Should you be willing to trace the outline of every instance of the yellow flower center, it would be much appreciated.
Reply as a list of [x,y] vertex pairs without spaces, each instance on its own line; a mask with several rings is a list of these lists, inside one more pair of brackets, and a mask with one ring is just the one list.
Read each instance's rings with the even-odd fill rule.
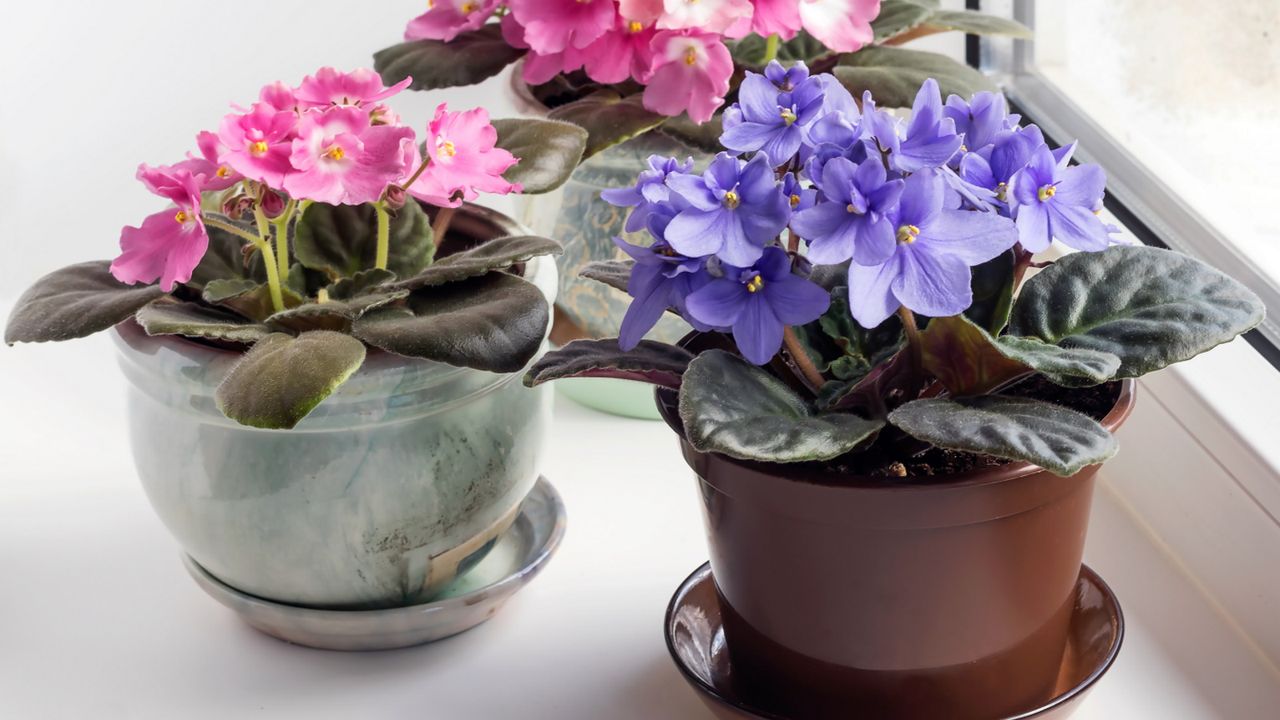
[[791,109],[784,109],[786,108],[780,110],[780,117],[784,120],[785,124],[789,126],[793,124],[797,121],[797,117]]
[[628,23],[628,31],[634,34],[640,32],[644,29],[644,25],[638,21],[633,20]]
[[454,157],[458,153],[455,145],[452,141],[444,140],[440,145],[440,157]]
[[796,194],[792,194],[789,198],[789,203],[792,208],[796,208],[800,203],[802,199],[800,195]]
[[736,191],[730,190],[725,193],[724,200],[724,205],[730,209],[734,209],[739,206],[741,201],[740,197]]
[[333,160],[338,161],[343,160],[345,156],[345,150],[340,146],[334,146],[324,154],[325,156]]
[[180,210],[175,214],[174,218],[177,223],[181,225],[185,225],[192,217],[184,210]]
[[474,2],[467,1],[463,3],[460,9],[463,14],[470,14],[478,9],[478,5]]
[[857,208],[851,203],[846,206],[846,211],[851,214],[858,212]]
[[1000,201],[1005,201],[1008,187],[1006,182],[999,182],[996,191],[996,198]]
[[756,275],[746,283],[746,289],[751,293],[759,292],[763,287],[764,283],[763,279],[760,275]]
[[1038,191],[1038,197],[1041,202],[1045,202],[1056,195],[1056,187],[1052,185],[1047,185],[1042,187]]
[[696,48],[690,47],[685,51],[684,61],[686,65],[693,66],[697,63],[697,52]]
[[231,173],[230,169],[226,166],[219,166],[215,173],[218,178],[224,178],[228,177]]
[[915,242],[921,232],[918,226],[908,224],[899,227],[896,234],[896,238],[899,243],[908,244]]
[[260,156],[265,155],[268,151],[269,147],[267,141],[259,140],[250,144],[249,149],[250,153],[256,156]]

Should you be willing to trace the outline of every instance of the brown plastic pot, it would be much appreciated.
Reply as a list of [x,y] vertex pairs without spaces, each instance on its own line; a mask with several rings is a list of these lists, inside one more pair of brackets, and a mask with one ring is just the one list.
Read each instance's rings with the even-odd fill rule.
[[[982,720],[1008,716],[1049,699],[1064,652],[1098,465],[1063,479],[1028,463],[1014,463],[964,474],[909,481],[831,474],[810,467],[755,463],[697,451],[685,439],[672,390],[658,390],[659,411],[680,437],[684,456],[699,478],[713,573],[721,603],[726,643],[740,688],[762,706],[795,718],[866,717],[881,720]],[[1134,403],[1135,382],[1126,380],[1103,424],[1113,431],[1126,419]]]

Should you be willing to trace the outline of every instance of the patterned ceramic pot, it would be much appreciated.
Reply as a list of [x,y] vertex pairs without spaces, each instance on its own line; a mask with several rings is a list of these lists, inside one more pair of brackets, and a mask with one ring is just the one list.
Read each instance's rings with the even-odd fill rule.
[[[537,480],[550,413],[550,394],[522,386],[519,373],[495,374],[371,351],[363,368],[292,431],[263,430],[241,426],[222,416],[214,404],[214,390],[241,353],[173,337],[148,337],[136,324],[125,324],[116,333],[120,363],[128,381],[129,424],[137,470],[152,505],[188,555],[224,583],[249,594],[282,603],[332,609],[370,609],[410,605],[426,601],[481,558],[515,518],[518,507]],[[488,237],[528,232],[491,210],[470,209],[456,223]],[[553,301],[556,269],[551,259],[539,258],[525,265],[525,275]]]

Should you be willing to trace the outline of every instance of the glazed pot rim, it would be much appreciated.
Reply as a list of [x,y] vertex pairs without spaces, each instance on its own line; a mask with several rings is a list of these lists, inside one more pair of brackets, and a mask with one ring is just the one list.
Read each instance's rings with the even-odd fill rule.
[[[812,469],[817,463],[773,463],[740,459],[719,453],[697,451],[689,442],[677,410],[677,390],[658,386],[655,390],[655,400],[660,415],[679,438],[687,456],[703,457],[740,468],[752,473],[777,477],[824,488],[872,489],[880,491],[904,493],[935,491],[941,488],[955,489],[979,487],[1004,483],[1044,472],[1043,468],[1027,461],[1013,461],[994,467],[984,467],[953,474],[902,479],[877,476],[841,474]],[[1135,405],[1137,382],[1131,378],[1121,379],[1119,392],[1112,408],[1100,421],[1105,428],[1114,433],[1127,418]]]

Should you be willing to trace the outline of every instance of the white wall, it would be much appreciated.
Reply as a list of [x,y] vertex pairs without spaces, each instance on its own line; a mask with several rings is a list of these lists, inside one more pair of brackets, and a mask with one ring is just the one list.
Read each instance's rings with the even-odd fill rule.
[[[192,148],[196,131],[215,128],[231,102],[250,103],[261,85],[278,78],[294,84],[323,64],[347,69],[371,64],[371,52],[398,41],[406,21],[426,8],[424,0],[381,0],[359,3],[330,0],[220,0],[213,2],[158,0],[15,0],[4,3],[5,38],[0,43],[0,226],[0,304],[13,299],[40,274],[77,261],[115,257],[120,227],[138,223],[162,204],[133,180],[137,164],[179,161]],[[408,122],[424,127],[436,103],[446,99],[459,108],[485,104],[496,117],[512,115],[499,78],[479,87],[432,93],[403,93],[392,102]],[[945,42],[921,46],[962,53],[960,36],[952,35]]]

